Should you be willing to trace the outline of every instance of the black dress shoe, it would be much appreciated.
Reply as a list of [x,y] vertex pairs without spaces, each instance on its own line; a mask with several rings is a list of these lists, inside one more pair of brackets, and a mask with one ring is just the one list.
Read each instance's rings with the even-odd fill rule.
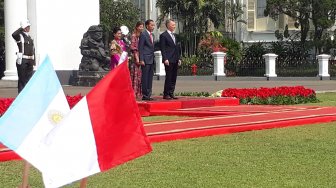
[[169,96],[163,96],[163,99],[167,100],[171,100],[172,98]]
[[173,95],[170,95],[171,100],[172,99],[176,99],[174,100],[179,99]]
[[152,98],[142,98],[143,101],[154,101],[156,99]]

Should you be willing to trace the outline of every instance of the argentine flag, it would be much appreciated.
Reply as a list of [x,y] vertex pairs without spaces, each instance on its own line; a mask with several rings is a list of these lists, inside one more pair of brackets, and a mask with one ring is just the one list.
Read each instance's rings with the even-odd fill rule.
[[84,97],[75,105],[58,126],[49,133],[47,140],[46,158],[52,162],[46,164],[46,169],[42,171],[43,179],[46,187],[59,187],[92,175],[98,173],[108,170],[116,166],[144,155],[148,153],[152,150],[150,143],[146,135],[144,128],[135,98],[130,79],[127,60],[109,73]]
[[0,141],[34,166],[43,172],[48,160],[44,156],[46,138],[51,130],[53,130],[62,119],[70,110],[69,106],[62,88],[51,62],[48,56],[47,56],[24,88],[20,93],[6,112],[0,119]]
[[131,85],[127,63],[123,63],[108,74],[70,111],[65,95],[50,62],[49,58],[46,58],[33,77],[0,120],[0,141],[13,150],[41,171],[45,187],[50,188],[59,187],[81,179],[100,172],[106,171],[116,166],[144,155],[152,151],[150,143],[145,131]]

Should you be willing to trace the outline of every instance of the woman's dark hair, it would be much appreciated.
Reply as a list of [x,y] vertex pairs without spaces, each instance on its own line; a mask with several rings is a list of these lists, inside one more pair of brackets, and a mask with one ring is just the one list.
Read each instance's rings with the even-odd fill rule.
[[112,32],[114,34],[115,34],[119,31],[121,31],[120,27],[115,27]]
[[142,21],[138,21],[135,26],[133,32],[133,34],[134,32],[136,36],[139,37],[141,33],[141,31],[140,33],[137,29],[140,25],[144,25],[144,23]]
[[138,26],[143,25],[145,24],[141,21],[138,21],[135,26],[135,28],[140,27]]

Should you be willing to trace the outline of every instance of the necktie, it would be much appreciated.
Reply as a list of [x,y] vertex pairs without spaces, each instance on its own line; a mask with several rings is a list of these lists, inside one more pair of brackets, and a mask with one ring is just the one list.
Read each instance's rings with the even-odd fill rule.
[[151,31],[150,33],[150,38],[152,44],[153,42],[153,37]]
[[174,33],[171,33],[171,36],[175,44],[175,38]]

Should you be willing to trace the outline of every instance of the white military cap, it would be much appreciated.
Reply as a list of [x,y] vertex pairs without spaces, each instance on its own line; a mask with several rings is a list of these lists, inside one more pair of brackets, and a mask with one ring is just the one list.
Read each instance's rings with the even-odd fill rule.
[[30,20],[24,20],[20,22],[21,29],[22,27],[23,29],[31,25],[29,21]]

